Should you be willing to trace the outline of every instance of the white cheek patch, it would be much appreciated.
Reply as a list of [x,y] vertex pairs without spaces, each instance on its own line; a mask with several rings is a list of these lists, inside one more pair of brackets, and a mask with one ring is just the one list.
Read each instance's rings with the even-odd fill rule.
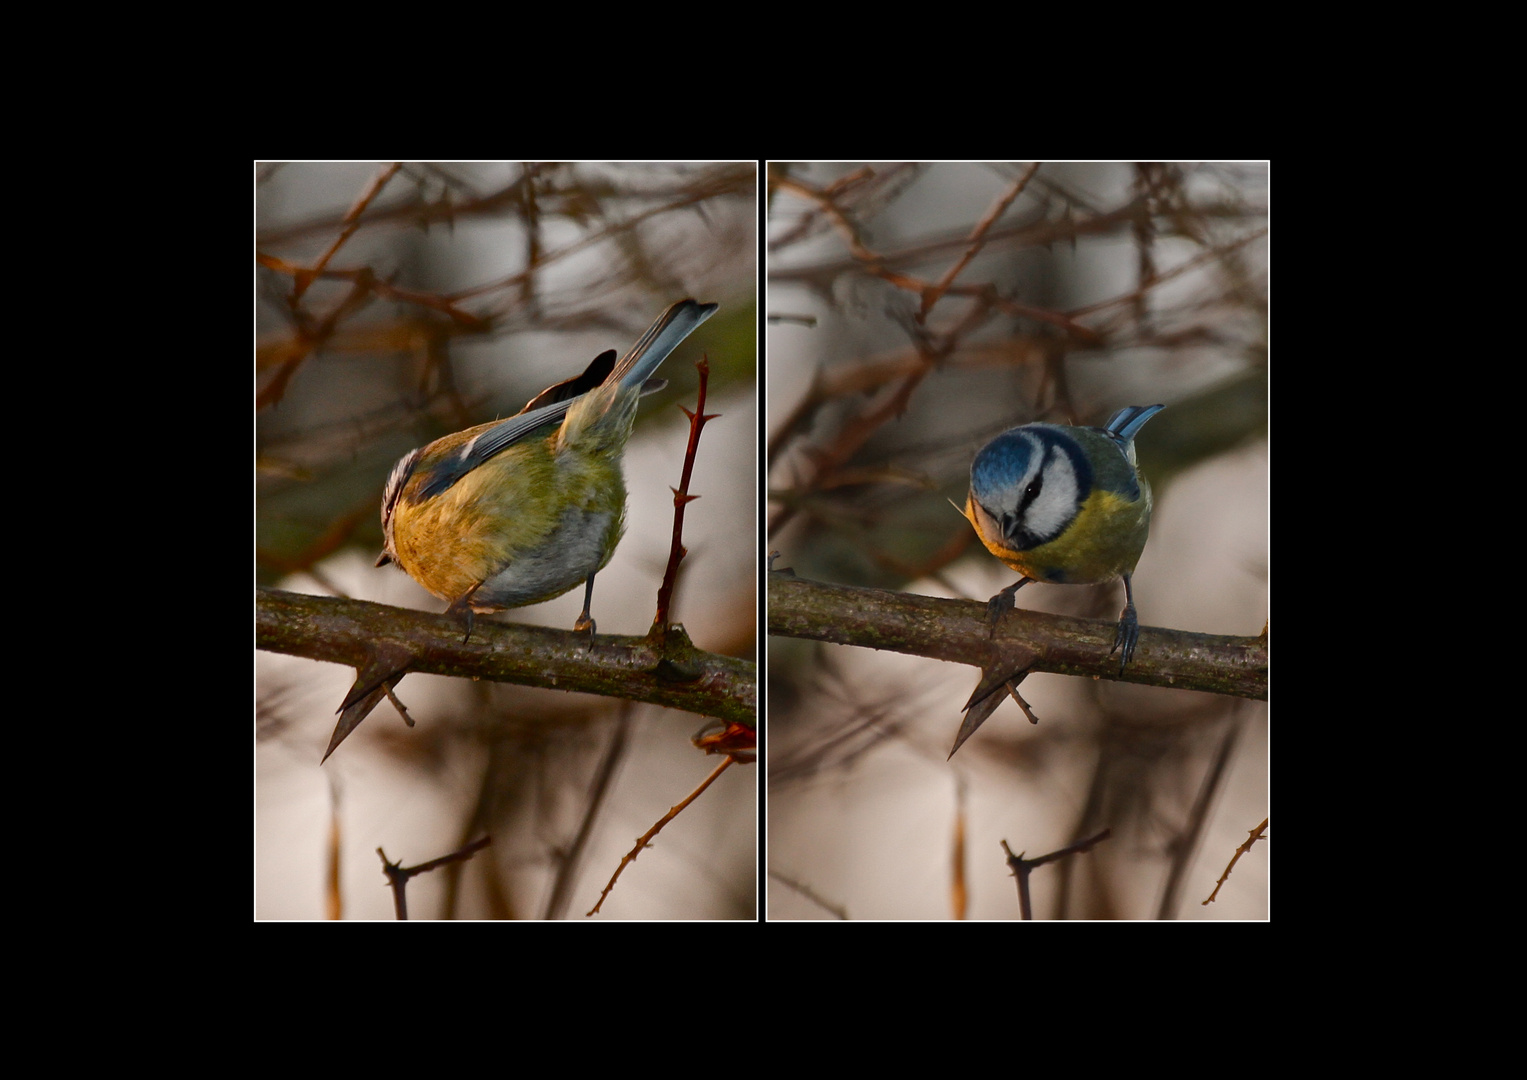
[[[1037,425],[1031,429],[1014,429],[995,440],[978,455],[972,467],[972,492],[979,516],[977,529],[1010,550],[1030,550],[1060,537],[1077,517],[1087,481],[1086,465],[1076,459],[1081,450],[1066,436]],[[1029,490],[1037,485],[1038,490],[1031,496]]]
[[1073,461],[1067,453],[1052,449],[1045,459],[1042,472],[1043,484],[1038,496],[1028,507],[1023,520],[1024,527],[1042,544],[1059,536],[1077,515],[1079,504],[1079,482]]

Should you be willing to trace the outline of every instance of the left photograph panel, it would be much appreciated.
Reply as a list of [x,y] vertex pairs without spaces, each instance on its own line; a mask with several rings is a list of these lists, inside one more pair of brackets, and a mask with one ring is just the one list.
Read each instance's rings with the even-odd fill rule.
[[758,668],[757,163],[749,162],[259,162],[254,162],[255,564],[254,920],[756,920],[759,916],[756,729]]

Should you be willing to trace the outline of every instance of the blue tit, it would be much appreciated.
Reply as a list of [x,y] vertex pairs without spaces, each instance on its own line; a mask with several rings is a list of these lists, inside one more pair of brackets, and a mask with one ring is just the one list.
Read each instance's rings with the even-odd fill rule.
[[1010,429],[986,444],[972,461],[970,487],[964,513],[988,551],[1024,577],[989,600],[988,613],[992,626],[1014,605],[1014,593],[1030,581],[1059,584],[1096,584],[1122,577],[1127,597],[1111,652],[1122,649],[1121,674],[1135,651],[1140,629],[1132,596],[1131,577],[1146,543],[1152,506],[1151,488],[1138,470],[1133,439],[1146,422],[1165,406],[1158,405],[1121,408],[1102,428],[1033,423]]
[[545,390],[515,415],[443,437],[400,458],[387,481],[381,511],[385,547],[376,565],[395,563],[431,593],[450,602],[446,612],[463,620],[470,637],[473,615],[544,602],[585,584],[584,608],[573,629],[593,634],[595,625],[589,613],[594,577],[610,560],[625,528],[626,492],[621,463],[641,395],[667,385],[650,377],[662,361],[719,306],[687,299],[670,306],[617,364],[614,349],[599,356],[583,374]]

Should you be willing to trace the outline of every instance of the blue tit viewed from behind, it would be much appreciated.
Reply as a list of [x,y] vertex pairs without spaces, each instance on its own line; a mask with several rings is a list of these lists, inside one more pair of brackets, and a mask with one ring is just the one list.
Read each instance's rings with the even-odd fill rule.
[[1096,584],[1123,578],[1127,602],[1120,616],[1113,651],[1121,651],[1120,674],[1134,654],[1140,631],[1130,581],[1146,542],[1152,507],[1151,490],[1136,464],[1134,437],[1163,404],[1121,408],[1102,428],[1034,423],[1012,428],[989,441],[973,458],[965,514],[987,550],[1023,577],[991,598],[987,614],[994,630],[1002,615],[1013,608],[1015,591],[1031,581],[1055,584]]
[[641,396],[667,384],[648,377],[719,305],[686,299],[669,307],[617,364],[614,349],[599,355],[583,374],[548,388],[513,416],[448,435],[401,457],[387,481],[381,508],[384,547],[376,565],[394,563],[432,594],[450,603],[446,612],[463,620],[470,637],[473,615],[548,601],[584,584],[584,607],[573,629],[593,634],[595,625],[589,611],[595,575],[609,562],[625,528],[626,491],[621,461]]

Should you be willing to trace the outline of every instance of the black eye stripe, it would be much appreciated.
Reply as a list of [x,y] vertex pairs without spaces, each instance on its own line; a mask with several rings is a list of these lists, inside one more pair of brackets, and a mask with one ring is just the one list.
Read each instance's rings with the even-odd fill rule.
[[1062,452],[1054,442],[1046,440],[1040,443],[1042,451],[1038,459],[1039,463],[1032,479],[1025,488],[1017,509],[1020,513],[1037,499],[1043,490],[1043,480],[1045,473],[1052,463]]

